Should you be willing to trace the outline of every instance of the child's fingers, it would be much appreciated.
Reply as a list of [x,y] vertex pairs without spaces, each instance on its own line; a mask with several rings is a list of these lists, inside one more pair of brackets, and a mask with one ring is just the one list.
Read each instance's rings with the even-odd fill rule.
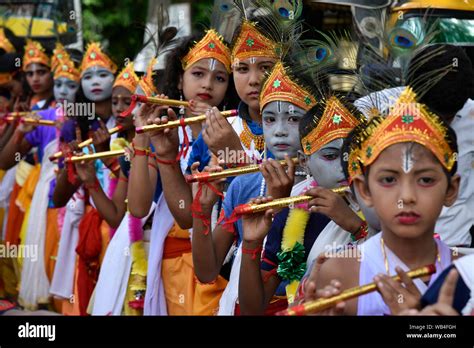
[[196,174],[200,172],[198,170],[200,163],[201,162],[194,162],[191,166],[191,170],[192,174]]
[[456,269],[452,269],[449,273],[444,282],[441,288],[438,299],[438,303],[446,304],[447,305],[452,306],[454,297],[455,290],[457,282],[459,275],[458,271]]
[[396,299],[396,292],[386,281],[383,277],[379,276],[378,276],[374,278],[374,279],[376,283],[378,290],[387,304],[388,305],[395,303]]
[[411,278],[409,277],[408,277],[407,273],[402,270],[398,265],[395,269],[400,278],[408,291],[413,294],[419,294],[419,290],[418,289]]
[[79,126],[77,126],[76,125],[75,130],[76,139],[79,143],[82,142],[82,138],[81,131]]

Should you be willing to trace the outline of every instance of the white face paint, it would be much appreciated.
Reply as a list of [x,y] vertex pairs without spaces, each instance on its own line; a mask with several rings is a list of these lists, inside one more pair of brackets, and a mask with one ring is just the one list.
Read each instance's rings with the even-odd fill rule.
[[360,208],[369,226],[376,231],[381,231],[381,226],[380,221],[376,213],[374,208],[366,206],[364,202],[361,198],[359,193],[356,187],[354,186],[353,186],[356,198]]
[[216,69],[217,61],[216,59],[209,59],[209,69],[210,71],[214,71]]
[[81,82],[84,94],[89,100],[96,102],[102,101],[107,99],[111,97],[112,93],[112,89],[114,80],[114,75],[110,71],[106,69],[101,67],[96,66],[87,69],[81,78]]
[[61,77],[54,80],[54,94],[55,100],[59,103],[63,103],[66,101],[70,103],[74,103],[76,99],[76,94],[79,88],[79,83],[65,77]]
[[319,186],[327,188],[336,188],[347,184],[343,171],[340,158],[341,154],[341,150],[343,143],[343,139],[339,138],[323,146],[321,149],[309,156],[305,155],[307,169],[317,182]]
[[411,144],[406,144],[402,150],[402,168],[404,172],[404,173],[408,174],[412,169],[414,165],[414,161],[412,148]]
[[301,145],[299,133],[299,123],[305,114],[306,111],[288,102],[280,101],[275,101],[266,105],[262,112],[262,120],[264,136],[266,145],[269,151],[274,155],[276,159],[284,159],[284,155],[287,154],[291,157],[296,157],[299,149],[301,151]]

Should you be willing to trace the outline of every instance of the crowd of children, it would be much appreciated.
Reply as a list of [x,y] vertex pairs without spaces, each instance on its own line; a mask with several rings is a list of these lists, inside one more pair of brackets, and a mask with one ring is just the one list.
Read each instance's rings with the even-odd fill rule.
[[[369,83],[365,68],[354,72],[354,89],[342,92],[332,85],[330,75],[338,70],[338,49],[345,35],[316,32],[300,19],[284,17],[263,1],[253,1],[260,11],[250,11],[236,2],[242,18],[230,44],[213,28],[189,37],[175,38],[158,57],[166,65],[157,82],[157,60],[152,58],[144,75],[136,72],[132,61],[119,68],[97,42],[89,43],[84,54],[57,43],[53,51],[30,39],[21,44],[8,29],[0,28],[0,54],[15,53],[21,57],[21,70],[13,65],[0,82],[0,265],[0,313],[87,315],[272,315],[319,299],[340,296],[345,290],[374,282],[377,291],[338,302],[318,314],[375,315],[473,315],[474,301],[474,260],[472,254],[474,214],[474,132],[474,66],[460,47],[431,43],[410,52],[410,62],[398,84]],[[412,280],[406,273],[427,265],[434,265],[430,274]],[[373,62],[393,63],[383,50]],[[382,81],[386,75],[372,71],[369,79]],[[310,30],[319,40],[302,39]]]

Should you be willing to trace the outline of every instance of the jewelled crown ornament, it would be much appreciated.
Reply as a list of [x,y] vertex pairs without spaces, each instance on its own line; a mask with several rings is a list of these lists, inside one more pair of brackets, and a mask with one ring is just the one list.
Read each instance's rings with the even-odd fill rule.
[[139,81],[139,79],[134,70],[134,66],[133,62],[130,62],[124,67],[115,80],[113,87],[114,88],[119,86],[123,87],[133,94],[135,91],[138,85]]
[[85,71],[90,68],[97,66],[104,68],[110,71],[115,74],[117,70],[116,64],[103,52],[101,48],[100,43],[96,42],[93,42],[88,45],[86,52],[82,61],[80,71],[81,69],[81,78]]
[[407,87],[400,96],[397,102],[388,115],[378,126],[373,128],[366,141],[362,144],[359,156],[361,162],[364,167],[372,164],[380,154],[383,151],[390,146],[398,143],[407,142],[413,142],[422,145],[430,150],[445,168],[447,171],[451,171],[456,161],[456,156],[448,140],[448,132],[438,116],[429,111],[426,106],[417,102],[416,94],[411,87]]
[[206,59],[211,58],[215,59],[223,64],[228,72],[231,72],[230,56],[231,56],[230,50],[224,42],[222,36],[217,33],[214,29],[210,29],[206,31],[206,35],[198,42],[195,45],[182,60],[183,71],[198,61],[202,59]]
[[53,55],[51,61],[51,68],[54,75],[54,79],[58,79],[62,77],[78,82],[80,79],[80,71],[76,67],[74,62],[62,44],[58,42],[55,49],[54,48]]
[[247,20],[243,20],[240,32],[234,44],[232,52],[232,65],[238,64],[238,62],[249,58],[264,57],[275,59],[279,59],[281,54],[279,45],[275,42],[264,35],[258,30],[255,24]]
[[261,111],[269,103],[276,101],[287,101],[307,111],[316,105],[316,100],[309,87],[305,86],[299,82],[294,77],[290,76],[289,68],[285,67],[282,62],[278,62],[274,67],[263,85],[260,95],[260,105]]
[[28,39],[24,48],[25,52],[23,58],[23,70],[29,65],[34,63],[39,64],[46,65],[44,66],[51,67],[51,63],[50,59],[45,52],[44,48],[42,46],[39,42]]
[[324,109],[323,113],[321,117],[314,116],[314,122],[318,124],[313,130],[302,139],[302,147],[305,154],[310,155],[321,149],[324,145],[336,139],[344,138],[358,125],[364,121],[364,117],[354,110],[349,110],[341,101],[337,96],[333,95],[328,98],[321,100],[320,104]]

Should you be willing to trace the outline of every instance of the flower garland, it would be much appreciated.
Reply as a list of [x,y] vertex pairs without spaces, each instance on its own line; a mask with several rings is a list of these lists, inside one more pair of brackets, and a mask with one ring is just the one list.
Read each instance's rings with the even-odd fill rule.
[[277,255],[279,262],[277,273],[283,280],[290,281],[286,288],[288,303],[291,304],[294,300],[299,283],[305,273],[306,269],[304,242],[304,236],[307,224],[309,220],[310,214],[307,210],[299,208],[294,208],[289,213],[283,233],[281,246],[281,250]]

